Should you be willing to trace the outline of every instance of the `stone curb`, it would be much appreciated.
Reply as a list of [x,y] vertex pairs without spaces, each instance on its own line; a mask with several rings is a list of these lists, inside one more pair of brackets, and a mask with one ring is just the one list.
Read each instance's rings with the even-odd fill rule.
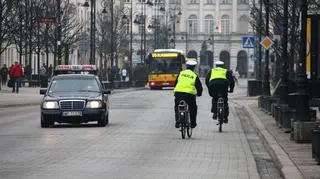
[[261,120],[253,110],[246,104],[243,105],[245,109],[249,114],[251,119],[257,127],[260,138],[263,140],[264,145],[271,156],[275,162],[282,176],[286,179],[304,179],[303,175],[297,167],[292,161],[289,157],[288,155],[282,148],[274,138],[268,131],[264,126]]
[[[0,104],[0,108],[4,108],[17,107],[22,107],[27,105],[30,106],[35,106],[40,104],[40,101],[34,101],[30,102],[17,104]],[[118,90],[116,89],[112,90],[111,95],[116,94],[124,93],[129,92],[141,90],[143,90],[146,88],[142,87],[140,88],[136,88],[124,90]]]

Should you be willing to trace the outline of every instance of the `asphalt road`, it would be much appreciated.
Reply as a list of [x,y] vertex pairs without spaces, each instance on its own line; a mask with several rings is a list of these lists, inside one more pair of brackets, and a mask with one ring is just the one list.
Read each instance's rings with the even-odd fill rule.
[[[223,132],[219,133],[215,122],[211,119],[210,108],[210,98],[205,94],[198,99],[198,126],[193,132],[192,139],[182,140],[179,131],[174,128],[173,98],[172,91],[168,90],[159,91],[141,90],[137,91],[115,94],[110,97],[111,109],[109,126],[102,128],[98,127],[94,124],[76,126],[60,125],[53,128],[45,129],[40,128],[39,106],[32,106],[20,108],[12,108],[0,109],[0,178],[12,179],[19,178],[90,178],[175,178],[209,178],[233,178],[237,179],[260,178],[254,155],[235,109],[231,99],[229,124],[223,126]],[[238,98],[245,95],[244,89],[240,90],[231,96]]]

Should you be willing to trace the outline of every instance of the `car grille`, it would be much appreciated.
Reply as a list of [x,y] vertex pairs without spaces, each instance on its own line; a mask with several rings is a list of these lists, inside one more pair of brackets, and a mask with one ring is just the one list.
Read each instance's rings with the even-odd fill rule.
[[83,100],[62,100],[58,103],[60,104],[60,109],[63,110],[82,110],[85,106],[85,101]]

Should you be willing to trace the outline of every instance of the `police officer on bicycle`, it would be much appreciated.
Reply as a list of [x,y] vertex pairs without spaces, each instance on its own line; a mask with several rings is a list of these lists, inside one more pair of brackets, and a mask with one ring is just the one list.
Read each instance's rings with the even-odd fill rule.
[[228,105],[228,87],[230,87],[230,92],[232,93],[234,89],[235,83],[231,72],[227,70],[224,66],[224,62],[222,61],[216,61],[215,64],[215,68],[211,69],[211,71],[207,74],[205,83],[208,88],[209,94],[212,98],[212,103],[211,112],[213,113],[213,117],[212,117],[215,121],[217,118],[217,102],[219,97],[219,93],[223,97],[225,104],[225,110],[224,123],[228,123],[229,108]]
[[174,91],[175,101],[175,118],[176,122],[175,127],[178,128],[180,127],[180,123],[179,119],[178,108],[179,103],[181,100],[185,100],[189,107],[190,116],[191,124],[191,128],[195,128],[197,125],[196,120],[197,112],[196,95],[201,97],[203,89],[202,85],[198,76],[194,71],[197,62],[193,60],[188,60],[186,63],[186,70],[181,71],[178,76],[176,80]]

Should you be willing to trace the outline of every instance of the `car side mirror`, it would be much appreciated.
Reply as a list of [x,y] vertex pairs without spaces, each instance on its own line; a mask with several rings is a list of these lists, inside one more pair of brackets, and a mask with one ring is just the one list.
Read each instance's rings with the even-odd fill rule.
[[111,94],[111,90],[107,89],[104,89],[103,92],[105,94]]
[[47,89],[40,89],[40,94],[43,95],[47,93]]

